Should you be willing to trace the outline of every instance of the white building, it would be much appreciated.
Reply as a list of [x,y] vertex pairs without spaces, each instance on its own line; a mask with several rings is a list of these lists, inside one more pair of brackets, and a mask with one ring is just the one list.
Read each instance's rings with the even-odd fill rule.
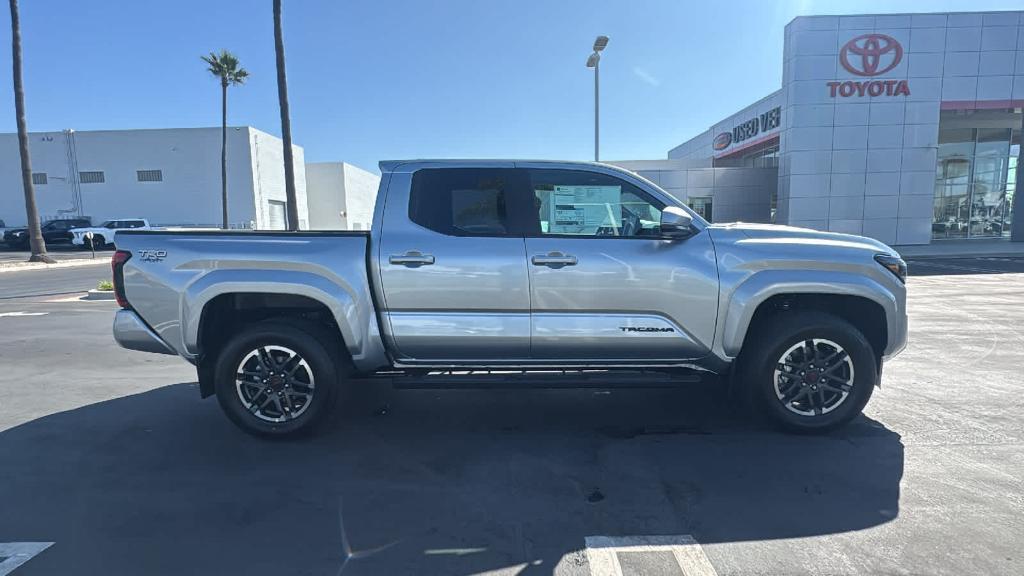
[[320,230],[369,230],[372,219],[377,190],[380,182],[380,176],[344,162],[325,162],[323,163],[309,163],[305,165],[310,228]]
[[[41,219],[69,216],[88,216],[97,224],[109,218],[147,217],[154,225],[213,227],[221,226],[221,128],[203,128],[41,132],[30,133],[30,147],[37,202]],[[282,140],[252,127],[229,127],[227,142],[228,169],[227,173],[229,222],[232,228],[284,229],[286,208]],[[10,227],[25,223],[17,134],[0,134],[0,218]],[[303,149],[293,145],[298,212],[301,229],[309,228]]]

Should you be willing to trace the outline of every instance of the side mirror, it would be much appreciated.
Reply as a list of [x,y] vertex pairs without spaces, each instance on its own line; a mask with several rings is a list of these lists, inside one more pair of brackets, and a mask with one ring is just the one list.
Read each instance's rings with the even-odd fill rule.
[[668,206],[661,212],[660,227],[660,231],[663,237],[675,239],[683,239],[693,235],[695,231],[692,225],[692,217],[684,210],[674,206]]

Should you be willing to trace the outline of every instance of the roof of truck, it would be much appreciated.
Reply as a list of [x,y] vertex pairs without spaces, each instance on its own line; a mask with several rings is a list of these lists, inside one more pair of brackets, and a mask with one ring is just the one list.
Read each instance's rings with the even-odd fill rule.
[[400,166],[408,164],[422,167],[424,164],[472,167],[476,166],[487,167],[500,167],[504,166],[511,167],[516,164],[541,164],[587,166],[598,166],[619,171],[628,171],[618,166],[601,162],[585,161],[561,160],[519,159],[456,159],[452,158],[442,159],[434,159],[425,158],[421,159],[389,160],[379,161],[380,172],[394,172]]

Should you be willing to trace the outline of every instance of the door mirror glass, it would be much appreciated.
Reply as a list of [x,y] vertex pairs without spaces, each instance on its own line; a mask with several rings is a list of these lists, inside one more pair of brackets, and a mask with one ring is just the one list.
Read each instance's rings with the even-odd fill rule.
[[664,237],[675,238],[685,238],[691,236],[694,232],[691,216],[683,209],[673,206],[668,206],[661,211],[660,228],[661,233]]

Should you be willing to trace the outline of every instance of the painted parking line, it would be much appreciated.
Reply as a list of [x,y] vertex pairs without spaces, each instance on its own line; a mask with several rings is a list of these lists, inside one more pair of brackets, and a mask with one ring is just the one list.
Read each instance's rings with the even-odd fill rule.
[[13,542],[9,543],[0,543],[0,576],[6,576],[17,568],[25,563],[54,544],[53,542]]
[[48,312],[33,312],[17,311],[15,312],[6,312],[0,313],[0,317],[20,317],[41,316],[49,314]]
[[631,576],[635,574],[643,574],[653,576],[717,576],[717,572],[703,551],[699,543],[690,535],[667,535],[663,536],[625,536],[621,537],[593,536],[584,538],[591,576]]

